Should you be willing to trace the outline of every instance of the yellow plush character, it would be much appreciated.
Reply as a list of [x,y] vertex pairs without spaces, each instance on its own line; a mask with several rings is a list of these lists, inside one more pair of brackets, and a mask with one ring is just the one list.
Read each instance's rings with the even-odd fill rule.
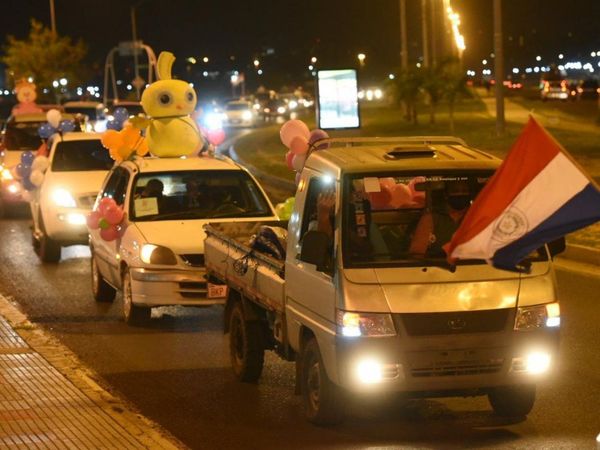
[[189,155],[200,150],[203,145],[203,140],[196,124],[189,115],[193,112],[196,105],[196,95],[194,90],[186,81],[171,79],[171,70],[175,57],[171,52],[161,52],[157,62],[158,81],[151,84],[142,94],[141,104],[149,120],[137,119],[131,119],[138,128],[146,128],[146,135],[150,152],[154,155],[160,157],[177,157]]

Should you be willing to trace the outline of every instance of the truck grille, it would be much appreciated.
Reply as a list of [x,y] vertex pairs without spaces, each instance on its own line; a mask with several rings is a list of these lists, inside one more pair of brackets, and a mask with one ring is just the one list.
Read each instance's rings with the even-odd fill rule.
[[411,375],[418,378],[427,377],[460,376],[496,373],[500,371],[503,365],[503,359],[491,359],[483,361],[467,361],[445,362],[435,363],[426,367],[415,367],[411,368]]
[[399,314],[400,319],[409,336],[445,335],[492,332],[497,332],[502,331],[505,327],[508,319],[512,312],[512,309],[500,309],[498,310],[470,311],[454,312],[432,313],[419,313]]
[[194,267],[203,267],[204,265],[204,254],[182,254],[180,255],[179,255],[186,265]]

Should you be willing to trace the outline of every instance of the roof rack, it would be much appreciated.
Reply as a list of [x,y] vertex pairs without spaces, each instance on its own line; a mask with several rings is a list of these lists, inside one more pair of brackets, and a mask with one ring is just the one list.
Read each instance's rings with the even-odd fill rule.
[[459,138],[451,136],[416,136],[412,137],[365,137],[343,138],[328,138],[319,140],[314,143],[312,147],[317,147],[324,144],[328,144],[332,145],[339,144],[345,144],[346,147],[350,147],[372,143],[370,144],[396,144],[400,145],[405,144],[421,144],[425,145],[432,144],[455,144],[467,146],[466,142]]

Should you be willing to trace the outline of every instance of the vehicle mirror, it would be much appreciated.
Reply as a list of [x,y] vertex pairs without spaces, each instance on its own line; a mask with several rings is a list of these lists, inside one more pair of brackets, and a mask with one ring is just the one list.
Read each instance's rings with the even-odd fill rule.
[[553,257],[565,251],[566,249],[566,242],[564,237],[560,237],[560,238],[554,240],[548,243],[547,244],[550,255]]
[[327,257],[329,250],[330,238],[326,233],[318,231],[308,231],[302,239],[302,248],[300,256],[300,260],[307,263],[316,265],[318,271],[324,271],[326,267]]

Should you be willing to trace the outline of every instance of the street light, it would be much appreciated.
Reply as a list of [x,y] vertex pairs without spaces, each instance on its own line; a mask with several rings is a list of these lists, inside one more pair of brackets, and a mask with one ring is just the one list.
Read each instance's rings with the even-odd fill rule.
[[257,68],[258,68],[260,64],[260,61],[258,59],[254,59],[253,63],[256,69]]
[[357,56],[358,59],[361,66],[364,66],[366,57],[367,56],[363,53],[359,53]]
[[311,63],[314,64],[317,62],[317,58],[313,56],[311,59]]
[[204,58],[203,56],[203,61],[204,63],[208,63],[209,61],[209,59],[206,55]]

